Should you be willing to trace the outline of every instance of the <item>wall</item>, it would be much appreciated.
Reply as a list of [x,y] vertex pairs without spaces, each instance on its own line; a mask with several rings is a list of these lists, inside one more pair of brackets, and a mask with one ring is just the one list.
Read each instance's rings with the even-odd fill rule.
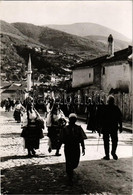
[[72,77],[72,87],[80,87],[85,85],[89,85],[93,83],[93,76],[94,78],[93,68],[86,67],[86,68],[79,69],[73,70]]
[[95,77],[94,75],[94,80],[93,87],[95,87],[100,90],[101,88],[101,64],[98,64],[98,65],[94,67],[94,73]]
[[103,66],[105,65],[105,74],[104,76],[101,68],[101,84],[102,90],[106,91],[104,92],[109,92],[111,88],[115,89],[116,88],[130,88],[131,84],[131,74],[128,62],[118,62],[118,64],[111,64],[107,66],[106,65],[106,64],[103,64]]
[[[83,88],[83,89],[77,91],[74,95],[76,96],[80,95],[79,98],[79,102],[76,102],[75,106],[74,104],[75,110],[75,112],[80,115],[86,117],[86,113],[87,99],[88,98],[90,97],[96,104],[97,106],[99,98],[100,100],[102,99],[105,105],[106,103],[107,105],[107,100],[108,94],[107,94],[103,91],[102,90],[98,91],[90,91],[89,89],[89,93],[87,88]],[[132,121],[132,115],[133,101],[133,96],[132,94],[128,94],[122,93],[124,94],[119,93],[118,94],[114,94],[115,102],[115,103],[120,109],[122,113],[123,119],[123,121]]]

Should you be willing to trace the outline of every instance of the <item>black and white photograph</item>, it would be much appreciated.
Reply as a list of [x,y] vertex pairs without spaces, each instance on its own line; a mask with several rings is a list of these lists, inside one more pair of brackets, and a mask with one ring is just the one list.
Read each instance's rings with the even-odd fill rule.
[[29,1],[7,1],[1,0],[0,5],[0,61],[1,67],[0,76],[0,143],[1,171],[1,195],[58,195],[68,194],[81,195],[133,195],[132,170],[132,135],[133,129],[132,120],[133,98],[133,76],[132,61],[133,57],[132,26],[132,10],[133,4],[132,0],[106,0],[102,1],[96,0],[79,0],[65,1],[61,0],[57,1],[44,0],[40,1],[35,0]]

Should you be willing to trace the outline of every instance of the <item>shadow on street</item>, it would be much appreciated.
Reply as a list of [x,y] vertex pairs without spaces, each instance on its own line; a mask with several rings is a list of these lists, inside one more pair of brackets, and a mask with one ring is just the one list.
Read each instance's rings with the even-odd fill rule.
[[[103,193],[107,194],[111,193],[116,194],[131,195],[132,187],[131,183],[132,179],[131,170],[132,159],[131,158],[127,159],[119,159],[118,161],[112,160],[109,161],[99,160],[86,161],[80,162],[80,166],[75,170],[74,175],[74,185],[70,187],[67,183],[67,179],[65,171],[65,163],[38,165],[33,164],[31,165],[25,165],[18,167],[7,169],[2,170],[2,194],[76,194]],[[23,156],[19,156],[19,158],[26,158]],[[15,156],[11,158],[15,158]]]

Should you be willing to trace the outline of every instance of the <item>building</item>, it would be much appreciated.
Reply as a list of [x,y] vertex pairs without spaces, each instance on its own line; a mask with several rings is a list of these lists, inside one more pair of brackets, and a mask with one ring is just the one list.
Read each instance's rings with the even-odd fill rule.
[[127,48],[113,53],[115,54],[112,57],[108,57],[108,55],[103,56],[86,62],[81,64],[74,67],[72,73],[72,87],[76,89],[80,89],[84,88],[90,90],[98,91],[102,90],[103,91],[107,94],[115,92],[132,93],[132,68],[131,57],[129,58],[132,52],[132,47],[130,46]]
[[[109,46],[107,55],[102,56],[85,62],[80,64],[78,64],[73,68],[72,73],[72,88],[75,94],[82,100],[82,99],[86,99],[86,97],[91,97],[95,102],[98,98],[96,97],[100,96],[106,103],[106,98],[108,94],[114,94],[116,98],[115,97],[117,105],[121,108],[125,119],[131,119],[132,113],[132,100],[133,92],[132,85],[133,81],[132,74],[133,76],[132,63],[132,46],[130,46],[122,50],[117,51],[115,52],[110,50],[114,48],[113,44],[112,47],[109,41]],[[111,40],[112,42],[112,37]]]
[[25,98],[25,93],[26,85],[23,83],[24,84],[20,83],[11,83],[13,84],[8,84],[8,86],[2,87],[1,96],[1,100],[7,99],[9,98],[17,100],[19,100],[23,101]]

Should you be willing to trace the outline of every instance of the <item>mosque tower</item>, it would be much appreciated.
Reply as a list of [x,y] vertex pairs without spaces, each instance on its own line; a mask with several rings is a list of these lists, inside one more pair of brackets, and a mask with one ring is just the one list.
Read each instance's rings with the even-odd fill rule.
[[31,57],[29,53],[28,69],[27,74],[27,90],[28,92],[31,91],[31,83],[32,85],[31,78],[32,73],[31,66]]

